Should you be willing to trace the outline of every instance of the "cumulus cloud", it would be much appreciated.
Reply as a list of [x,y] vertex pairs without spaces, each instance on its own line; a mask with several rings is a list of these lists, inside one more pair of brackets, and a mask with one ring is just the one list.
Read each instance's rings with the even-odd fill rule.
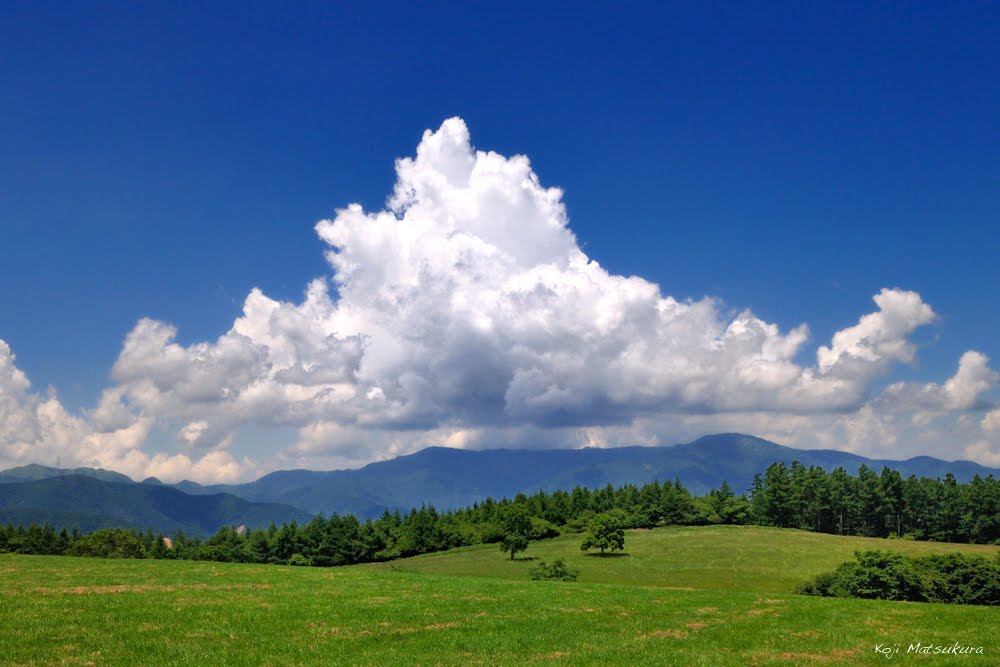
[[320,421],[377,428],[431,429],[450,423],[472,427],[528,424],[582,426],[623,423],[653,411],[836,410],[856,408],[863,400],[872,380],[894,362],[909,361],[914,351],[906,336],[935,317],[917,293],[886,289],[874,297],[877,309],[818,349],[816,366],[804,367],[795,360],[809,336],[805,324],[786,333],[746,311],[729,321],[716,300],[682,301],[662,295],[658,286],[641,278],[612,275],[583,253],[569,229],[561,190],[542,187],[527,158],[473,150],[465,123],[455,117],[423,137],[415,157],[397,161],[397,184],[385,210],[370,213],[353,204],[315,227],[326,244],[338,298],[331,298],[326,280],[314,281],[301,305],[275,302],[256,289],[246,299],[243,316],[216,343],[178,347],[171,326],[144,319],[130,334],[113,373],[135,405],[160,414],[198,418],[199,432],[221,435],[235,424],[256,420],[301,427]]
[[[241,425],[290,427],[299,437],[281,456],[301,460],[369,461],[430,444],[473,446],[535,443],[568,446],[666,442],[701,425],[757,425],[759,434],[797,433],[812,425],[816,442],[862,450],[875,440],[891,445],[904,411],[936,415],[979,408],[998,378],[980,352],[964,354],[955,376],[941,385],[893,385],[879,397],[872,390],[898,364],[912,364],[916,350],[911,334],[938,317],[916,292],[887,288],[874,295],[874,309],[808,354],[809,330],[805,323],[786,331],[746,310],[733,317],[717,299],[675,299],[645,279],[611,274],[583,252],[571,231],[560,189],[542,186],[527,157],[473,149],[465,122],[454,117],[423,136],[414,156],[396,161],[397,181],[384,209],[370,212],[353,203],[315,226],[333,274],[311,282],[300,304],[277,301],[256,288],[246,297],[241,317],[216,341],[180,346],[171,324],[143,318],[128,335],[111,375],[117,384],[89,417],[93,428],[129,428],[141,419],[172,427],[180,454],[147,460],[146,467],[178,475],[180,469],[234,475],[240,464],[227,451]],[[38,427],[11,421],[9,432]]]
[[976,351],[967,351],[960,359],[956,373],[943,384],[931,383],[924,384],[906,383],[896,383],[889,386],[880,396],[879,401],[883,409],[895,411],[918,411],[932,413],[980,408],[985,407],[982,401],[985,394],[996,386],[1000,375],[989,367],[989,359],[983,354]]
[[119,471],[139,479],[161,470],[171,482],[186,478],[201,481],[236,481],[252,470],[250,461],[237,462],[225,452],[215,451],[194,460],[183,457],[151,456],[142,450],[154,424],[154,418],[135,413],[122,401],[122,389],[112,388],[104,391],[96,407],[81,416],[71,415],[51,391],[44,395],[32,391],[27,377],[15,364],[16,359],[8,344],[0,339],[0,467],[39,462],[50,465],[102,467]]
[[185,479],[206,483],[230,483],[242,481],[253,464],[248,460],[239,461],[229,452],[221,449],[209,452],[199,458],[192,458],[183,453],[174,455],[158,454],[143,460],[144,474],[166,481],[174,481]]

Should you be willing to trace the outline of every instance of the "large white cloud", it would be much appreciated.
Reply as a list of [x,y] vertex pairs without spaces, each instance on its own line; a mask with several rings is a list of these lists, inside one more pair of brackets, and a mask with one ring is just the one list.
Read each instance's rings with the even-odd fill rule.
[[[465,123],[455,117],[423,135],[415,157],[396,161],[397,182],[384,210],[370,212],[353,204],[315,226],[334,273],[311,283],[301,304],[279,302],[254,289],[246,298],[242,316],[218,340],[182,347],[171,324],[144,319],[130,332],[113,370],[114,393],[89,416],[94,428],[126,428],[134,414],[174,430],[178,452],[145,464],[175,474],[212,455],[200,470],[207,477],[210,465],[230,476],[239,474],[235,460],[219,460],[242,425],[293,427],[300,436],[281,456],[302,461],[368,461],[435,443],[481,446],[500,444],[574,445],[672,441],[685,432],[731,424],[772,435],[815,429],[815,444],[865,449],[870,438],[894,439],[878,428],[911,410],[908,423],[984,407],[983,397],[998,381],[984,356],[972,351],[963,356],[957,375],[941,385],[894,385],[874,399],[871,391],[897,364],[913,362],[916,349],[910,334],[937,317],[916,292],[885,288],[874,296],[875,309],[836,334],[809,359],[807,325],[784,331],[746,311],[732,318],[715,299],[681,300],[662,294],[659,286],[643,279],[610,274],[582,251],[569,228],[561,190],[543,187],[526,157],[473,150]],[[4,409],[11,433],[35,427]]]

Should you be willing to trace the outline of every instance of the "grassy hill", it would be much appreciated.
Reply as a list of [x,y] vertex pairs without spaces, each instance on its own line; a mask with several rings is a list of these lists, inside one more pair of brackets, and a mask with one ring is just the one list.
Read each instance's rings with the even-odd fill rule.
[[792,593],[798,584],[819,573],[832,570],[841,563],[852,560],[855,550],[890,549],[913,555],[960,551],[989,556],[997,554],[1000,548],[986,545],[963,545],[827,535],[805,531],[749,526],[712,526],[708,527],[674,527],[643,531],[626,531],[625,553],[604,555],[580,552],[581,535],[564,535],[554,539],[535,542],[513,562],[504,557],[496,545],[479,545],[384,563],[361,566],[376,569],[403,569],[420,573],[523,579],[536,560],[561,557],[572,567],[580,569],[580,582],[749,591],[768,593]]
[[[718,666],[828,664],[886,664],[874,650],[877,644],[902,646],[897,664],[913,664],[905,652],[910,643],[983,646],[985,656],[922,656],[927,664],[995,665],[1000,649],[1000,608],[800,597],[782,592],[794,578],[832,563],[859,546],[890,546],[910,550],[946,550],[954,546],[849,539],[780,530],[695,528],[628,534],[629,557],[583,558],[584,581],[577,583],[533,582],[524,575],[531,561],[506,562],[496,549],[469,549],[402,562],[409,571],[363,566],[326,569],[173,561],[119,561],[0,554],[0,664],[21,665],[415,665],[693,665]],[[530,546],[528,555],[569,554],[577,540],[565,538]],[[452,576],[411,571],[464,567],[489,576]],[[771,544],[772,560],[758,549]],[[692,589],[665,587],[680,582]],[[621,583],[591,583],[602,578]]]

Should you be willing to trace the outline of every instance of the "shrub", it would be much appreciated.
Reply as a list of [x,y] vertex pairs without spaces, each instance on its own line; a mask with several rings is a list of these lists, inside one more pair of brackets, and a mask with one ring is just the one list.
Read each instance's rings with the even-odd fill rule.
[[581,533],[585,531],[596,514],[590,509],[581,511],[577,517],[569,520],[564,526],[565,530],[570,533]]
[[947,602],[952,601],[964,604],[991,605],[1000,605],[1000,566],[984,557],[953,553],[953,554],[927,556],[917,560],[921,566],[933,572],[936,576],[936,599]]
[[118,528],[110,528],[96,531],[80,538],[72,543],[66,551],[67,555],[78,556],[108,558],[146,558],[146,552],[144,544],[133,532]]
[[312,559],[303,555],[299,553],[295,553],[290,557],[288,561],[288,565],[293,566],[310,566],[313,564]]
[[853,597],[894,600],[930,601],[929,593],[933,587],[924,574],[911,560],[899,553],[877,550],[854,553],[859,563],[846,569],[842,573],[843,585],[851,592]]
[[826,572],[818,575],[812,579],[800,585],[796,591],[798,594],[828,597],[845,597],[834,592],[834,587],[837,581],[837,572]]
[[529,535],[530,540],[537,540],[558,537],[560,533],[559,529],[552,523],[544,519],[537,517],[531,517],[531,525]]
[[562,558],[557,558],[548,566],[544,560],[531,568],[529,573],[532,580],[576,581],[580,570],[569,568]]
[[821,574],[799,587],[798,593],[832,597],[852,597],[919,602],[923,601],[986,605],[1000,605],[1000,565],[983,557],[955,553],[911,558],[898,553],[882,551],[860,551],[855,553],[856,562],[842,564],[835,571]]
[[503,527],[500,523],[493,521],[487,521],[480,525],[480,542],[488,544],[500,543],[504,537]]

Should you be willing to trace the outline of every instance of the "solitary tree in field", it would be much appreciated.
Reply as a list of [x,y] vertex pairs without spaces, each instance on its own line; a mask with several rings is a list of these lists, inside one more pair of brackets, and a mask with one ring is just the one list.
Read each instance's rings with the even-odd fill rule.
[[500,544],[501,551],[505,553],[509,552],[512,561],[516,553],[527,549],[531,527],[531,519],[526,510],[521,505],[512,505],[503,520],[503,532],[504,536]]
[[619,516],[611,511],[596,515],[590,522],[587,532],[581,545],[581,550],[585,551],[595,548],[599,548],[602,555],[608,550],[624,550],[624,530],[622,522]]

